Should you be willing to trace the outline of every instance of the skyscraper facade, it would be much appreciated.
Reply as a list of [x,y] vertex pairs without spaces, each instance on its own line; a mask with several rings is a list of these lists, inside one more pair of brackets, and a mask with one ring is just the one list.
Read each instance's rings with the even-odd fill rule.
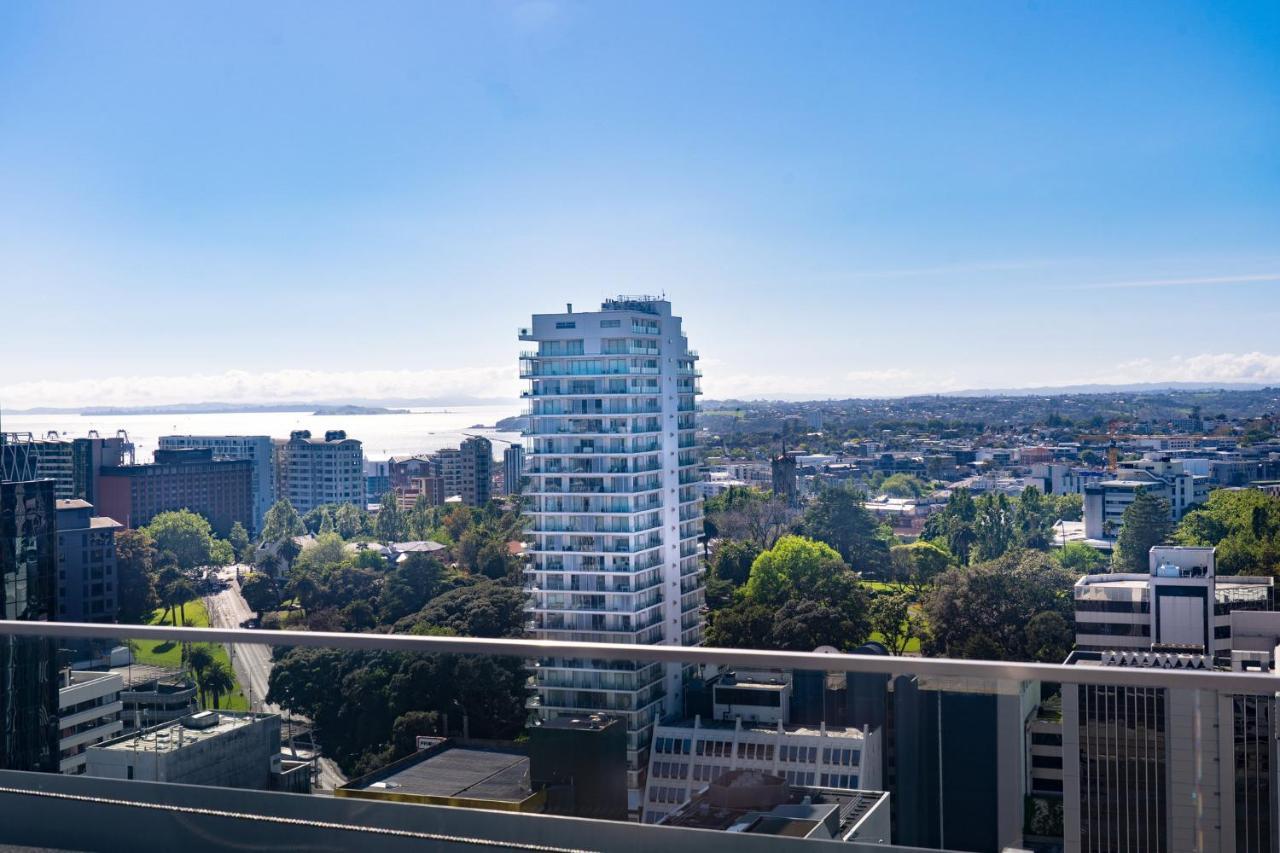
[[[606,299],[599,312],[534,315],[531,328],[521,330],[520,339],[536,343],[536,349],[522,354],[521,375],[530,382],[524,396],[530,401],[525,472],[532,560],[526,571],[532,629],[540,639],[642,644],[694,645],[701,644],[703,591],[697,539],[703,529],[695,443],[696,360],[668,301],[650,297]],[[538,662],[536,712],[545,719],[603,711],[626,721],[632,809],[638,808],[654,723],[680,711],[685,673],[680,665],[611,663],[553,658]]]
[[[54,618],[57,597],[55,483],[53,479],[18,481],[0,481],[0,617],[9,620],[48,621]],[[56,644],[51,638],[17,636],[0,637],[0,769],[57,772],[59,766],[58,731],[58,694]]]

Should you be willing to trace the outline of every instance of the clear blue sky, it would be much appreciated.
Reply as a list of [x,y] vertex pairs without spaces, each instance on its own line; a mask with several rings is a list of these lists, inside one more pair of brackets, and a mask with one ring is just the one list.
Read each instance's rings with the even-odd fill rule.
[[1280,3],[808,2],[105,3],[0,3],[0,287],[5,363],[0,392],[6,406],[299,395],[367,387],[371,392],[514,394],[516,329],[531,312],[592,304],[611,292],[667,292],[703,356],[707,394],[888,394],[952,388],[1202,378],[1280,381]]

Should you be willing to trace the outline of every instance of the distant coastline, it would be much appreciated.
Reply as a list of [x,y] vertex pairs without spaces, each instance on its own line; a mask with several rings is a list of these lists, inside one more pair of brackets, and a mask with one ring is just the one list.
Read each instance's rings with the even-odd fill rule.
[[505,399],[494,400],[483,398],[451,399],[364,400],[356,402],[346,401],[306,401],[256,404],[248,403],[209,402],[127,406],[36,407],[24,409],[2,409],[6,415],[73,415],[96,416],[141,415],[242,414],[275,413],[303,413],[328,416],[379,414],[413,414],[407,407],[430,408],[456,408],[505,404],[513,402]]

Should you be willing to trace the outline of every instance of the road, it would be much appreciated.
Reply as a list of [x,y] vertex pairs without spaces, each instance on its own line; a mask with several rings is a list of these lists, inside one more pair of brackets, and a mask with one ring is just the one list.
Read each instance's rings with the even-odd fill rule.
[[[303,722],[307,721],[265,701],[269,686],[269,678],[272,666],[271,647],[259,644],[227,644],[227,648],[237,679],[250,700],[252,709],[279,714],[284,718]],[[205,601],[212,628],[240,629],[243,623],[255,615],[242,597],[236,578],[236,566],[229,566],[220,570],[219,575],[226,583],[225,587],[214,595],[205,597]],[[318,760],[318,774],[316,782],[319,789],[329,791],[344,783],[346,779],[333,761],[322,756]],[[298,758],[310,759],[310,753],[299,750]],[[251,570],[248,566],[241,566],[241,571],[246,574]]]

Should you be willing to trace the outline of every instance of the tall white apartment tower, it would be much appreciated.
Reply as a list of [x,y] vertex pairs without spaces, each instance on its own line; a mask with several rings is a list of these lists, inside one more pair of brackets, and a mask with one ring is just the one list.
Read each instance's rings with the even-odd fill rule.
[[[696,645],[701,643],[703,590],[697,542],[703,526],[695,443],[695,401],[698,391],[697,353],[691,350],[668,300],[650,297],[620,297],[604,301],[600,312],[539,314],[519,337],[538,346],[521,354],[521,376],[529,380],[525,475],[532,559],[526,571],[532,632],[540,639],[638,644]],[[542,719],[601,711],[627,721],[630,788],[638,810],[654,723],[683,711],[683,666],[551,658],[539,660],[535,672],[538,694],[529,704]]]

